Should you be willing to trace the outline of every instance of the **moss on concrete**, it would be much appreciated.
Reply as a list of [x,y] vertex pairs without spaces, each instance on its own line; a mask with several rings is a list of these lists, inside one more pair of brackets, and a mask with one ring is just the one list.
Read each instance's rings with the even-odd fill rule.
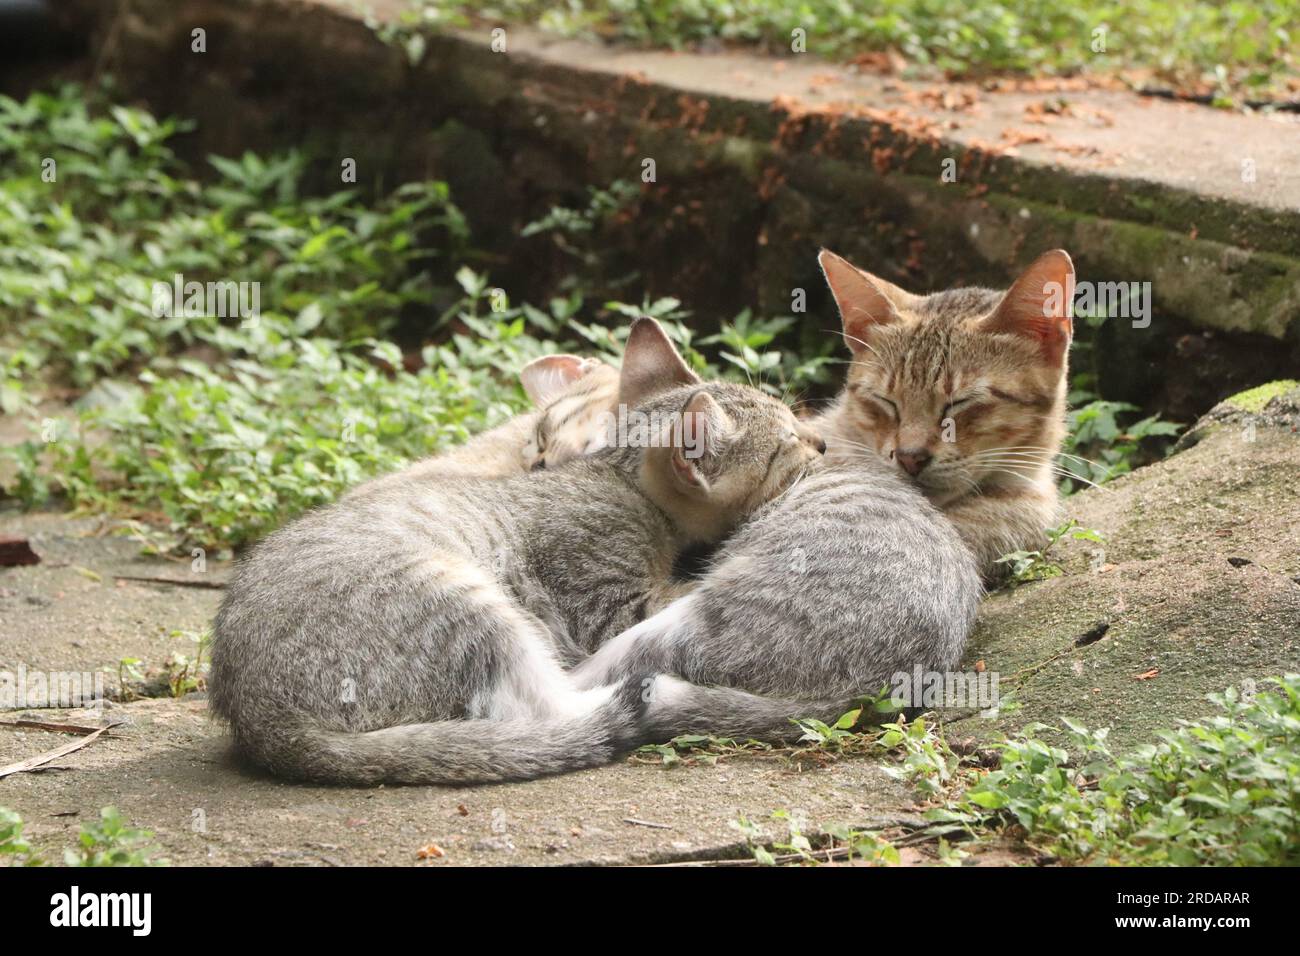
[[1259,413],[1269,401],[1276,396],[1284,394],[1294,389],[1300,388],[1300,382],[1293,380],[1280,380],[1267,383],[1246,391],[1238,393],[1226,399],[1228,403],[1249,412]]

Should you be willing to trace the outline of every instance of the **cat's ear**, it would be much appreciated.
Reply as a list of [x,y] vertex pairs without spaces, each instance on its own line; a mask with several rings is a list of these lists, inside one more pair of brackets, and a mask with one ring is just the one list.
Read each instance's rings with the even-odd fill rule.
[[525,392],[537,407],[543,407],[555,399],[571,385],[600,364],[593,360],[566,354],[558,354],[540,357],[528,363],[520,372],[520,379]]
[[855,354],[867,349],[871,334],[877,327],[901,321],[899,310],[908,306],[916,298],[894,285],[859,269],[829,250],[824,249],[819,253],[818,260],[840,313],[846,342]]
[[1028,338],[1038,345],[1045,361],[1052,366],[1062,365],[1072,336],[1072,305],[1075,287],[1075,271],[1071,260],[1065,250],[1048,251],[1036,259],[1013,284],[984,325],[988,331],[1017,334]]
[[619,389],[619,402],[629,407],[635,407],[655,395],[679,386],[701,383],[699,377],[687,366],[658,322],[651,318],[642,316],[633,322],[626,345],[620,374]]
[[708,493],[710,483],[703,466],[715,455],[724,437],[734,426],[719,404],[706,391],[696,391],[688,398],[674,422],[672,433],[671,464],[675,480],[689,491]]

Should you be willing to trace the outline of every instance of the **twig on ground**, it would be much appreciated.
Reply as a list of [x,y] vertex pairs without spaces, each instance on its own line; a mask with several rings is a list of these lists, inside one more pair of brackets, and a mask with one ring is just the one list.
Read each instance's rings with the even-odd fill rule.
[[104,727],[88,735],[47,753],[35,756],[0,768],[0,778],[16,773],[31,771],[40,768],[51,761],[85,747],[107,731],[110,727]]
[[19,719],[14,721],[0,722],[0,726],[24,729],[30,728],[55,732],[71,733],[81,735],[87,735],[110,730],[118,724],[111,724],[105,727],[95,727],[84,725],[39,721],[27,719]]
[[224,589],[226,584],[219,582],[189,580],[161,577],[146,576],[114,575],[114,580],[162,584],[175,586],[208,589]]

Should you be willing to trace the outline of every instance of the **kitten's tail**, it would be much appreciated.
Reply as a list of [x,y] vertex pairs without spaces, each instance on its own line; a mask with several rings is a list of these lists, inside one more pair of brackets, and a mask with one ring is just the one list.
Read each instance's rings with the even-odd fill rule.
[[647,688],[648,706],[640,725],[643,735],[640,743],[661,743],[688,733],[706,733],[718,737],[784,742],[797,740],[804,732],[794,721],[798,719],[814,718],[830,725],[856,706],[855,701],[842,698],[800,699],[762,696],[733,688],[697,685],[662,673]]
[[579,715],[532,720],[465,719],[403,725],[357,733],[334,731],[310,725],[288,726],[257,734],[254,740],[234,729],[239,749],[256,762],[281,776],[316,782],[353,785],[400,784],[436,784],[459,785],[523,780],[607,764],[636,746],[644,735],[640,725],[645,709],[640,681],[628,680],[613,688],[610,696],[591,710]]

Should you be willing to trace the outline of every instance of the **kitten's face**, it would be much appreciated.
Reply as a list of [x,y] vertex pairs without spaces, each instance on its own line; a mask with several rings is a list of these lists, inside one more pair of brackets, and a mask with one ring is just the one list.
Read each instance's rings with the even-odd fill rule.
[[685,364],[657,322],[643,317],[632,325],[620,375],[620,402],[638,424],[629,444],[645,449],[638,469],[643,489],[672,519],[684,536],[701,541],[716,541],[749,514],[790,487],[802,475],[819,462],[827,446],[809,426],[798,421],[787,406],[757,389],[722,383],[703,383]]
[[735,519],[743,518],[790,487],[798,478],[820,463],[827,446],[816,431],[796,418],[787,405],[753,388],[721,383],[709,383],[677,394],[686,396],[682,417],[695,416],[693,455],[684,454],[674,462],[675,474],[682,492]]
[[890,461],[939,504],[998,483],[1021,484],[1039,477],[1062,439],[1069,319],[1045,315],[1042,297],[1025,299],[1022,283],[1032,291],[1056,280],[1066,283],[1067,256],[1025,274],[1009,294],[980,289],[962,289],[915,297],[871,276],[869,290],[841,259],[826,269],[845,318],[846,335],[854,354],[843,399],[843,443],[831,449],[833,458],[873,452]]
[[558,360],[574,358],[570,356],[549,356],[530,364],[522,375],[526,390],[539,406],[536,425],[522,451],[524,470],[552,468],[605,447],[608,441],[607,416],[618,409],[619,371],[600,361],[589,359],[578,360],[577,366]]

